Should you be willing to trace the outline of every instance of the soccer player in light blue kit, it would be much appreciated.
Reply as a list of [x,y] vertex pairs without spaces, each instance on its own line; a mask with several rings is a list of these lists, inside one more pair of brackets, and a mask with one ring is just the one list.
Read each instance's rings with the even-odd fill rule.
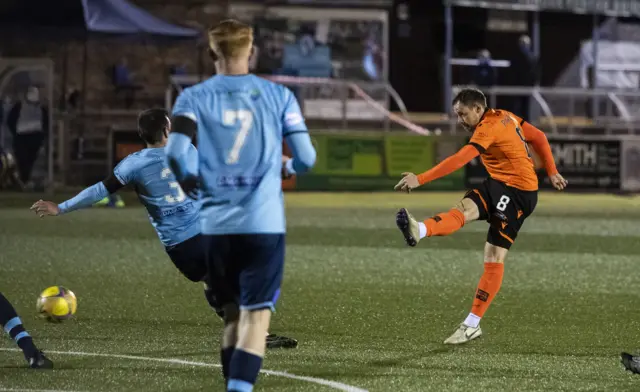
[[[147,143],[147,148],[129,155],[118,164],[106,179],[87,188],[71,199],[59,204],[49,201],[38,200],[31,209],[41,216],[57,216],[90,206],[128,185],[133,187],[148,213],[149,219],[168,254],[178,269],[189,279],[195,282],[204,280],[207,270],[199,223],[199,202],[193,200],[185,195],[167,164],[164,148],[166,144],[171,125],[167,112],[163,109],[151,109],[141,112],[138,121],[138,135]],[[198,155],[194,145],[189,145],[186,157],[187,164],[183,170],[197,174]]]
[[208,245],[209,278],[224,311],[225,325],[221,347],[221,358],[228,391],[251,392],[262,364],[265,348],[265,336],[280,289],[283,274],[285,245],[285,216],[281,180],[283,139],[287,142],[293,153],[293,158],[284,162],[287,174],[299,174],[310,169],[315,162],[316,155],[297,102],[289,89],[248,73],[253,40],[252,27],[228,19],[209,31],[210,53],[214,59],[218,75],[183,91],[178,98],[173,109],[173,129],[166,148],[170,166],[175,173],[186,173],[188,149],[196,132],[199,146],[199,177],[177,175],[178,180],[187,195],[199,191],[202,204],[201,229]]
[[[141,202],[146,208],[150,221],[172,262],[185,277],[194,282],[205,281],[207,270],[206,251],[199,220],[200,204],[186,196],[179,185],[174,174],[168,167],[164,148],[172,125],[165,109],[149,109],[140,113],[138,120],[138,133],[142,140],[147,144],[147,148],[129,155],[118,164],[108,178],[82,191],[75,197],[60,204],[41,200],[35,203],[31,208],[40,216],[56,216],[94,205],[98,201],[128,185],[134,188]],[[195,176],[198,171],[198,154],[195,147],[190,144],[185,155],[186,163],[182,173],[183,178],[188,172]],[[267,338],[267,348],[291,348],[297,346],[297,340],[271,333]],[[205,297],[217,314],[222,316],[222,309],[212,289],[205,284]]]

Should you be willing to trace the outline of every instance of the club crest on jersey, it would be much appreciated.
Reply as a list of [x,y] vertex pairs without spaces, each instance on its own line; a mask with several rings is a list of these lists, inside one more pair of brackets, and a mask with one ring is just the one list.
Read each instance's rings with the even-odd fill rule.
[[251,89],[250,95],[251,99],[255,101],[259,99],[261,94],[260,95],[260,91],[256,89],[252,90]]

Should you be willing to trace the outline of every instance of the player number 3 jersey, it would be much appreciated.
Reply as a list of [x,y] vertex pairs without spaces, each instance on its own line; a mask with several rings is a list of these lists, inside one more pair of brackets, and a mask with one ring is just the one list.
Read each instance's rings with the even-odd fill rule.
[[[180,187],[174,175],[168,167],[165,153],[163,148],[147,148],[130,155],[118,164],[114,170],[115,177],[124,185],[133,185],[141,203],[145,206],[151,223],[156,231],[161,242],[166,246],[176,245],[200,233],[198,220],[199,206],[198,202],[187,197]],[[192,144],[189,151],[189,163],[192,168],[197,164],[197,151]]]

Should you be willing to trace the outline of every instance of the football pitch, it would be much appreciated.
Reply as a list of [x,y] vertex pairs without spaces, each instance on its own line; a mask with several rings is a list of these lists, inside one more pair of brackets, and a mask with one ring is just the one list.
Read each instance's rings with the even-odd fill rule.
[[[407,248],[395,225],[395,210],[405,205],[418,218],[449,210],[462,193],[370,194],[292,194],[287,194],[288,242],[285,280],[271,332],[299,339],[298,349],[268,351],[256,390],[273,391],[603,391],[640,390],[640,377],[624,372],[619,362],[619,352],[640,349],[640,198],[542,193],[535,214],[527,220],[507,260],[502,289],[482,321],[484,336],[466,345],[453,348],[442,344],[468,313],[483,266],[482,251],[488,224],[473,222],[453,236],[427,239],[416,248]],[[218,357],[218,341],[221,324],[204,299],[201,285],[189,282],[175,269],[157,238],[141,205],[131,200],[125,209],[95,208],[56,218],[39,219],[27,209],[40,195],[0,195],[0,290],[12,301],[35,340],[56,364],[53,371],[27,370],[25,361],[7,335],[0,340],[0,391],[202,391],[223,390]],[[62,285],[74,291],[78,298],[77,318],[57,325],[37,318],[34,305],[39,292],[50,285]]]

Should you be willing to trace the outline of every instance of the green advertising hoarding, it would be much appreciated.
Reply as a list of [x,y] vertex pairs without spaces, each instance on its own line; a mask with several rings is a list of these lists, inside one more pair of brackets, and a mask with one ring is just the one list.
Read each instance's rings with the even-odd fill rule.
[[[296,190],[342,190],[346,191],[369,190],[391,190],[401,177],[402,172],[420,173],[429,169],[438,162],[457,151],[463,144],[465,139],[445,136],[427,136],[403,134],[397,135],[378,133],[334,133],[312,132],[311,137],[317,152],[317,162],[312,172],[297,178]],[[426,190],[459,190],[464,188],[464,170],[460,170],[446,177],[419,188]]]

